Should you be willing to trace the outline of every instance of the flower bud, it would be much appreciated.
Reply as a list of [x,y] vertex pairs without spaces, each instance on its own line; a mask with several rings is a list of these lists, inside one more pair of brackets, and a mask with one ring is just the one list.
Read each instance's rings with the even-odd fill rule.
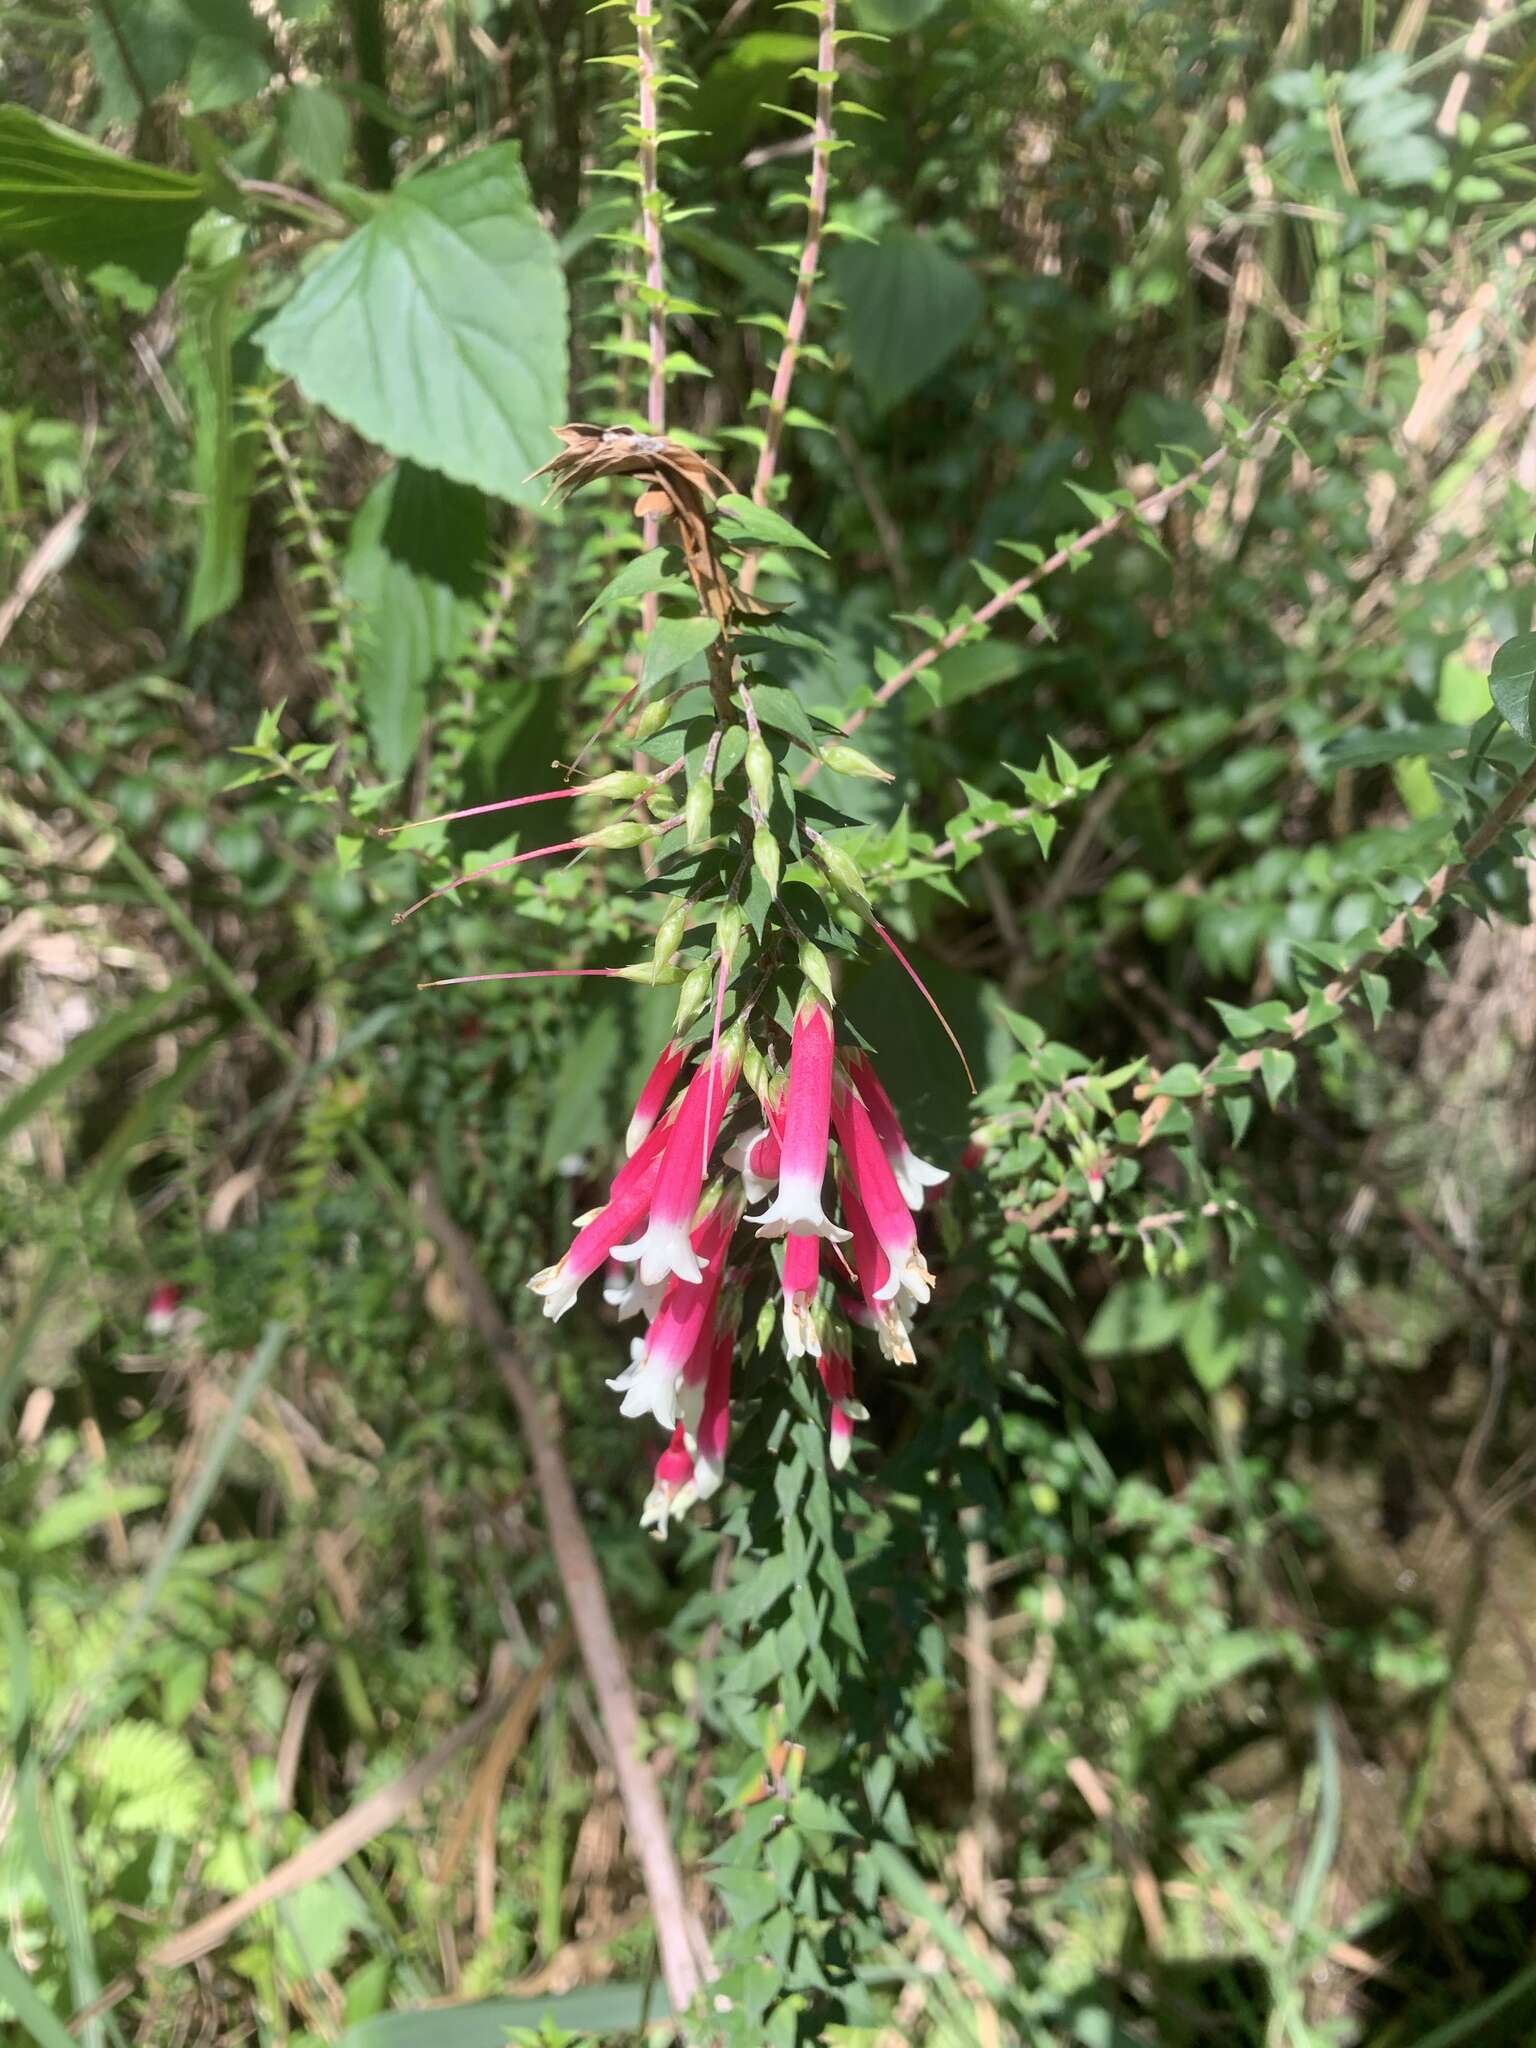
[[729,974],[735,965],[735,948],[741,944],[741,934],[748,923],[738,903],[728,903],[715,921],[715,947],[725,962],[725,973]]
[[745,1048],[743,1062],[743,1077],[750,1090],[760,1103],[765,1100],[770,1081],[770,1074],[765,1057],[757,1045],[749,1041]]
[[612,969],[613,977],[649,986],[665,986],[676,985],[684,980],[684,970],[680,964],[675,963],[656,972],[651,962],[643,962]]
[[670,963],[682,942],[688,924],[688,906],[686,900],[678,899],[665,914],[657,930],[652,959],[653,975],[658,973]]
[[671,790],[658,783],[646,795],[644,800],[647,811],[654,819],[665,820],[674,817],[678,809],[677,799]]
[[780,849],[770,830],[764,824],[754,828],[752,851],[753,863],[772,895],[777,895],[782,864]]
[[681,1034],[699,1015],[709,998],[713,983],[713,960],[707,959],[698,963],[688,972],[680,990],[673,1030],[674,1036]]
[[856,864],[844,850],[820,838],[816,844],[816,855],[837,892],[849,900],[859,909],[866,910],[870,907],[862,876]]
[[609,797],[618,800],[629,799],[640,795],[647,790],[654,781],[653,777],[631,770],[612,771],[572,790],[572,795]]
[[580,836],[578,843],[583,846],[601,850],[622,850],[631,849],[649,841],[654,837],[653,826],[638,820],[619,821]]
[[820,759],[823,765],[840,774],[888,783],[894,781],[894,776],[862,751],[842,741],[831,741],[820,749]]
[[713,788],[709,774],[700,773],[688,787],[684,811],[686,844],[691,851],[709,838],[713,803]]
[[775,770],[772,754],[760,733],[754,733],[748,741],[744,757],[744,764],[749,785],[760,810],[766,816],[772,808]]
[[799,964],[804,978],[831,1008],[835,1003],[830,966],[822,949],[809,940],[803,940],[799,950]]
[[671,707],[671,698],[662,697],[646,705],[636,721],[633,737],[636,745],[641,746],[656,733],[666,721]]
[[731,967],[744,930],[745,918],[740,906],[734,902],[728,902],[717,915],[715,927],[717,952],[725,961],[727,973]]

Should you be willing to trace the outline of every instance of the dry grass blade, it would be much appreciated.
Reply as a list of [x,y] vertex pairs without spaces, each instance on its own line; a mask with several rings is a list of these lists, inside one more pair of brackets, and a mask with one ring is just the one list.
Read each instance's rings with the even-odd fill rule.
[[529,1712],[564,1653],[565,1644],[559,1638],[547,1648],[538,1667],[523,1678],[510,1700],[503,1690],[496,1691],[428,1755],[317,1834],[304,1848],[267,1873],[255,1886],[150,1952],[147,1968],[182,1968],[214,1950],[255,1913],[288,1897],[336,1869],[370,1841],[403,1818],[444,1771],[525,1693],[530,1699]]

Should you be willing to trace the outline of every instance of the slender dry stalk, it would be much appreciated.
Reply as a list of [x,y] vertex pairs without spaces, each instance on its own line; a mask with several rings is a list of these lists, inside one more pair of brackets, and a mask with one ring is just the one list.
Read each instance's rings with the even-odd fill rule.
[[[832,118],[836,57],[836,0],[821,0],[817,62],[818,78],[815,123],[812,135],[813,160],[808,185],[806,234],[797,269],[795,288],[770,395],[765,434],[752,487],[753,501],[766,505],[778,462],[792,383],[808,319],[810,303],[819,267],[821,242],[826,213],[834,132]],[[749,595],[756,581],[758,556],[749,555],[740,582]]]
[[602,1580],[558,1439],[558,1425],[528,1373],[478,1265],[472,1246],[448,1213],[433,1181],[424,1177],[417,1190],[421,1212],[463,1296],[471,1322],[493,1356],[524,1433],[571,1622],[610,1747],[627,1826],[651,1906],[663,1979],[675,2012],[684,2013],[713,1969],[703,1934],[689,1908],[660,1792],[642,1753],[639,1714]]

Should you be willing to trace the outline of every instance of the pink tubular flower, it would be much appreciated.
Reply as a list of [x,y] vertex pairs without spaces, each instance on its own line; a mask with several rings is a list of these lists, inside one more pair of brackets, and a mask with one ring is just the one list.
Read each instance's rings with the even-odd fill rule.
[[865,1312],[877,1334],[882,1354],[895,1363],[914,1364],[915,1357],[898,1290],[886,1291],[892,1276],[891,1262],[879,1244],[869,1218],[845,1169],[838,1177],[842,1211],[850,1226],[852,1237],[853,1265]]
[[748,1202],[755,1203],[767,1199],[778,1181],[781,1159],[780,1139],[766,1126],[760,1126],[743,1134],[724,1155],[726,1164],[741,1173]]
[[629,1418],[650,1412],[664,1428],[672,1429],[680,1419],[696,1420],[708,1371],[710,1334],[723,1275],[723,1256],[740,1214],[740,1199],[712,1189],[713,1202],[694,1228],[691,1248],[697,1255],[701,1281],[694,1284],[675,1276],[667,1282],[661,1304],[644,1337],[632,1341],[630,1366],[606,1384],[623,1395],[620,1413]]
[[175,1322],[176,1314],[182,1299],[182,1290],[174,1284],[166,1282],[158,1285],[152,1290],[146,1308],[144,1319],[145,1330],[152,1336],[161,1337],[169,1334]]
[[672,1041],[662,1051],[641,1091],[626,1133],[625,1146],[626,1156],[633,1156],[653,1129],[671,1093],[674,1083],[686,1057],[686,1048],[679,1041]]
[[777,1195],[766,1211],[753,1219],[759,1238],[776,1238],[796,1231],[845,1242],[848,1234],[825,1215],[822,1204],[822,1186],[826,1170],[832,1091],[834,1038],[830,1015],[823,1003],[809,993],[803,997],[795,1016]]
[[722,1484],[729,1433],[731,1373],[740,1307],[740,1290],[730,1287],[717,1312],[702,1406],[693,1443],[696,1494],[699,1499],[709,1499]]
[[867,1109],[906,1206],[914,1212],[923,1209],[926,1191],[939,1186],[949,1179],[948,1173],[921,1159],[911,1150],[893,1104],[867,1055],[859,1051],[849,1055],[848,1065],[854,1085]]
[[866,1106],[852,1088],[841,1084],[834,1091],[832,1111],[849,1179],[890,1268],[875,1290],[876,1301],[892,1301],[902,1287],[919,1302],[929,1299],[933,1279],[917,1246],[915,1226]]
[[654,1470],[654,1482],[643,1507],[640,1527],[653,1529],[657,1541],[667,1536],[669,1518],[681,1516],[698,1496],[695,1461],[686,1444],[683,1428],[678,1424],[669,1443],[658,1455]]
[[619,1238],[629,1233],[648,1211],[660,1169],[660,1160],[653,1156],[637,1174],[616,1177],[610,1201],[583,1224],[568,1250],[556,1264],[539,1272],[527,1282],[529,1289],[544,1298],[544,1314],[556,1321],[572,1306],[583,1283],[608,1262]]
[[690,1240],[694,1217],[699,1204],[705,1170],[740,1071],[739,1044],[727,1038],[714,1055],[699,1064],[670,1123],[644,1231],[630,1243],[612,1246],[617,1257],[638,1263],[638,1277],[643,1285],[653,1285],[670,1274],[697,1287],[704,1272]]
[[846,1332],[831,1322],[819,1360],[820,1375],[831,1405],[829,1432],[829,1456],[834,1469],[843,1470],[851,1453],[854,1421],[867,1420],[867,1410],[854,1398],[852,1364]]
[[793,1232],[786,1237],[782,1271],[783,1307],[783,1332],[786,1355],[792,1359],[820,1353],[821,1341],[813,1311],[818,1295],[821,1240],[813,1234]]

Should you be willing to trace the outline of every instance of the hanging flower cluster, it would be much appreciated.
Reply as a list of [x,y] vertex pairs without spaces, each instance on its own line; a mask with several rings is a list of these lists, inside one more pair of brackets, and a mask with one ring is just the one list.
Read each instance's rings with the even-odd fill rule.
[[[855,1397],[850,1320],[872,1328],[887,1359],[912,1363],[911,1319],[934,1283],[919,1246],[915,1213],[946,1175],[911,1152],[893,1105],[864,1053],[837,1050],[831,1009],[809,986],[794,1011],[787,1069],[780,1072],[772,1051],[748,1050],[742,1025],[725,1034],[684,1073],[688,1053],[676,1040],[665,1049],[640,1096],[628,1133],[628,1155],[602,1207],[585,1220],[563,1258],[528,1282],[555,1320],[571,1307],[583,1282],[606,1267],[605,1298],[621,1320],[643,1316],[647,1329],[631,1343],[629,1366],[607,1383],[621,1395],[624,1416],[651,1416],[668,1435],[641,1522],[658,1530],[720,1486],[729,1431],[732,1364],[743,1302],[757,1263],[776,1258],[784,1350],[790,1359],[815,1358],[830,1406],[830,1456],[840,1469],[850,1454],[854,1424],[867,1415]],[[727,1123],[737,1124],[734,1142],[720,1149]],[[750,1067],[753,1082],[740,1102],[743,1071]],[[826,1212],[829,1187],[837,1214]]]
[[[916,973],[873,910],[861,873],[834,831],[850,822],[824,797],[801,794],[813,773],[890,778],[760,669],[787,631],[737,584],[725,554],[759,544],[809,546],[787,521],[729,493],[727,478],[695,452],[659,435],[577,423],[557,430],[562,449],[546,468],[558,492],[619,475],[641,483],[636,515],[657,518],[680,553],[698,605],[687,636],[704,661],[704,677],[644,706],[628,736],[657,763],[422,823],[580,797],[627,801],[629,813],[549,847],[514,853],[436,889],[424,904],[488,873],[554,854],[648,847],[652,885],[679,890],[658,921],[650,961],[455,977],[455,981],[518,980],[547,972],[681,983],[675,1031],[639,1096],[625,1136],[625,1161],[561,1258],[528,1283],[557,1321],[594,1277],[618,1320],[641,1322],[626,1366],[609,1381],[626,1417],[651,1417],[665,1435],[642,1520],[657,1532],[721,1486],[730,1429],[733,1366],[749,1300],[760,1345],[778,1324],[788,1360],[815,1359],[828,1405],[830,1461],[843,1467],[865,1411],[856,1398],[851,1326],[870,1330],[887,1360],[913,1363],[912,1320],[934,1286],[918,1232],[926,1197],[947,1176],[915,1155],[868,1054],[837,1039],[828,952],[857,953],[859,930],[873,931],[936,1010]],[[689,966],[679,954],[708,929],[713,936]],[[682,804],[666,786],[680,773]]]

